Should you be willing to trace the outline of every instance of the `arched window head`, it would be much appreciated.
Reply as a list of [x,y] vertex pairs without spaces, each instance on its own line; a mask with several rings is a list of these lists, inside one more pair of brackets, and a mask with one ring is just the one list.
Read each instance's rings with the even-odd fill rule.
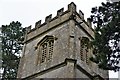
[[89,49],[90,45],[89,47],[90,43],[90,42],[88,38],[86,37],[81,37],[80,40],[80,55],[81,61],[87,62],[85,63],[88,64],[89,62]]
[[48,62],[52,60],[53,51],[54,45],[54,40],[58,39],[52,36],[48,35],[46,36],[41,40],[38,42],[37,47],[40,47],[36,49],[40,49],[38,51],[38,59],[37,64],[40,63]]

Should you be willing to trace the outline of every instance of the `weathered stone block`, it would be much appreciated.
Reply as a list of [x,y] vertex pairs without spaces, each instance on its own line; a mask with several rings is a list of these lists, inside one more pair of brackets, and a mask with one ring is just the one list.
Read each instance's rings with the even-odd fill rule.
[[[73,2],[68,5],[68,11],[67,9],[64,13],[63,10],[63,8],[57,11],[57,17],[52,18],[52,15],[50,15],[45,18],[45,21],[42,25],[40,20],[36,24],[36,28],[38,29],[33,29],[29,28],[29,33],[26,34],[26,38],[24,43],[23,52],[23,56],[22,56],[18,72],[18,78],[22,78],[28,80],[33,80],[36,78],[88,78],[91,80],[93,80],[95,76],[99,76],[100,79],[107,78],[108,78],[108,71],[104,71],[99,69],[96,64],[91,62],[89,59],[93,54],[92,55],[92,50],[93,49],[89,50],[85,47],[82,46],[84,45],[82,42],[83,38],[85,38],[89,41],[92,41],[90,40],[94,39],[94,33],[92,29],[91,24],[87,23],[84,19],[84,14],[82,13],[78,14],[76,11],[76,6]],[[71,13],[72,15],[74,14],[73,18],[71,18]]]

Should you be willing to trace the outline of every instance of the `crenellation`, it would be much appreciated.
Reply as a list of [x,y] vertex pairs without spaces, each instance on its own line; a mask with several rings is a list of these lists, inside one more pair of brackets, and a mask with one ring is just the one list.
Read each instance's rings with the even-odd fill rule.
[[92,23],[90,19],[91,18],[87,18],[87,24],[90,25],[88,26],[92,28]]
[[76,12],[76,6],[72,1],[68,6],[68,10],[71,12]]
[[52,18],[52,14],[51,14],[47,16],[46,15],[45,22],[46,23],[50,22]]
[[[47,26],[45,22],[41,24],[41,25],[38,29],[39,34],[38,32],[37,35],[35,30],[30,30],[32,31],[28,34],[27,35],[27,40],[25,41],[29,41],[30,40],[34,37],[43,33],[44,32],[49,31],[49,29],[53,28],[61,23],[65,22],[65,21],[69,20],[70,14],[70,12],[66,12],[62,17],[61,15],[61,19],[57,18],[53,20],[50,21],[49,26],[50,27]],[[69,14],[69,15],[68,16],[68,14]]]
[[[88,50],[86,46],[82,48],[81,44],[85,46],[81,40],[82,37],[85,37],[89,39],[88,41],[94,39],[94,33],[90,19],[87,19],[87,21],[84,20],[84,15],[82,11],[80,9],[79,14],[76,10],[76,5],[72,2],[68,5],[68,8],[65,12],[63,7],[57,11],[56,17],[52,18],[52,14],[48,15],[50,16],[46,16],[45,20],[46,21],[41,24],[41,20],[40,20],[35,23],[35,27],[31,29],[31,25],[26,28],[26,32],[23,50],[24,57],[23,55],[21,59],[22,65],[20,62],[20,67],[18,71],[18,78],[22,78],[26,80],[33,80],[37,78],[88,78],[89,80],[93,80],[94,76],[98,75],[104,78],[106,78],[109,76],[108,75],[107,71],[98,70],[98,67],[88,60],[91,55],[92,57],[92,49],[90,50]],[[92,74],[94,72],[97,74]],[[84,60],[81,59],[83,58]]]
[[28,34],[31,30],[31,27],[33,26],[29,25],[31,26],[26,27],[27,31]]
[[64,8],[62,8],[57,11],[57,16],[61,16],[64,12]]
[[35,24],[35,28],[36,28],[40,27],[41,23],[41,20],[37,21]]
[[79,14],[82,20],[84,20],[84,13],[80,10],[79,9]]
[[27,33],[29,33],[35,30],[36,30],[36,28],[39,28],[41,26],[46,25],[44,24],[51,22],[49,21],[53,21],[58,18],[58,16],[65,15],[66,13],[73,12],[71,13],[76,12],[76,6],[72,1],[69,5],[68,3],[68,10],[64,11],[64,8],[59,9],[57,12],[57,16],[56,15],[53,19],[52,16],[52,14],[49,15],[45,17],[45,23],[44,21],[41,25],[41,20],[37,21],[35,24],[35,28],[29,30],[28,31]]

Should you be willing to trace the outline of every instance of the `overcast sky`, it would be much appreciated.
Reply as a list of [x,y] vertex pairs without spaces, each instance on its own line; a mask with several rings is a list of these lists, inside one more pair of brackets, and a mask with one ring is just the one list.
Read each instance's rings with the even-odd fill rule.
[[0,16],[0,25],[7,24],[11,22],[12,21],[18,21],[22,23],[23,27],[30,26],[28,25],[33,25],[34,27],[34,23],[39,20],[42,19],[42,22],[44,22],[44,19],[47,15],[52,14],[53,14],[52,16],[53,18],[56,14],[58,9],[62,8],[63,7],[64,7],[66,11],[67,7],[67,6],[70,2],[74,1],[77,6],[77,10],[81,9],[84,13],[85,14],[85,18],[89,17],[91,9],[91,7],[97,6],[101,4],[102,1],[106,1],[104,0],[0,0],[0,12],[1,10],[0,14],[3,14],[1,15]]
[[[35,22],[39,21],[37,20],[42,20],[42,24],[45,20],[45,17],[49,15],[49,14],[53,14],[52,17],[56,16],[57,12],[57,10],[61,9],[63,6],[65,11],[67,9],[67,5],[71,2],[74,2],[77,6],[77,11],[81,9],[85,16],[85,19],[89,17],[90,15],[91,8],[97,6],[101,5],[101,2],[105,2],[107,0],[0,0],[0,26],[3,25],[9,24],[10,22],[14,21],[18,21],[22,23],[22,27],[26,27],[30,25],[32,25],[34,28]],[[113,72],[111,72],[110,77],[114,78],[118,76],[118,74],[113,74]]]

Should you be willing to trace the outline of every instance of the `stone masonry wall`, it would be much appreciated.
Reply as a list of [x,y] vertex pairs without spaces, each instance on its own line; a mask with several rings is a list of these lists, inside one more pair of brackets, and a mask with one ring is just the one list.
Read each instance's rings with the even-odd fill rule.
[[[100,70],[95,63],[92,63],[89,59],[88,63],[89,62],[87,65],[85,61],[81,61],[81,54],[80,50],[81,48],[80,44],[81,45],[80,41],[82,37],[86,37],[91,41],[93,38],[94,40],[94,31],[91,26],[91,24],[89,20],[89,18],[87,22],[84,20],[84,14],[80,10],[78,14],[76,10],[76,6],[73,2],[68,5],[68,8],[65,12],[63,7],[61,9],[57,11],[57,14],[53,19],[51,14],[45,18],[45,22],[42,24],[41,25],[41,20],[37,22],[36,21],[35,28],[31,29],[31,26],[30,26],[26,28],[27,30],[24,43],[23,51],[23,55],[21,59],[19,68],[18,73],[18,78],[22,78],[26,79],[31,78],[69,78],[90,78],[96,76],[94,75],[98,75],[102,77],[103,78],[108,78],[108,72],[103,70]],[[39,58],[39,57],[42,53],[39,51],[41,50],[39,44],[43,44],[40,42],[47,40],[47,36],[52,36],[54,41],[52,57],[51,61],[40,63],[38,63],[40,59]],[[92,56],[92,48],[89,52],[88,57]],[[68,62],[66,61],[68,58]],[[70,63],[69,61],[70,59]]]

